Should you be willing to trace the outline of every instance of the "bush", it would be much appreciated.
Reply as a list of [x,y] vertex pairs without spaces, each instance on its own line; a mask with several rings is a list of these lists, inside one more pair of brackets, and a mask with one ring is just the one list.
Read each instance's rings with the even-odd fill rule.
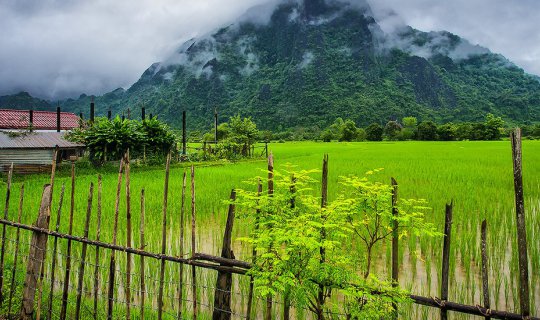
[[366,128],[366,139],[369,141],[382,141],[383,135],[383,130],[384,130],[382,126],[376,123],[373,123]]

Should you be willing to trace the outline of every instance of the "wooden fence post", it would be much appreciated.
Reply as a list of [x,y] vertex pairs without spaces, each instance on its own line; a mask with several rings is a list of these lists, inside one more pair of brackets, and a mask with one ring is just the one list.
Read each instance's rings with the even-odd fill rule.
[[[108,286],[107,301],[108,299],[107,312],[107,320],[113,320],[114,300],[114,285],[116,268],[115,251],[111,249],[110,258],[109,269]],[[121,188],[123,168],[124,164],[124,157],[122,157],[119,168],[116,194],[115,207],[114,219],[113,232],[113,245],[117,245],[118,218],[119,214],[119,208]]]
[[[196,252],[196,218],[195,213],[196,215],[196,209],[195,204],[196,206],[195,179],[195,170],[193,164],[191,167],[191,219],[192,217],[191,224],[191,254],[193,258]],[[196,320],[197,318],[197,302],[196,279],[196,269],[193,264],[191,269],[192,273],[192,288],[193,310],[193,319]]]
[[[126,226],[127,230],[126,235],[126,246],[131,249],[132,245],[132,234],[131,211],[131,202],[130,179],[130,154],[128,148],[126,152],[125,163],[125,177],[126,199]],[[131,277],[132,257],[130,253],[126,253],[126,281],[125,286],[126,308],[126,320],[131,320],[131,308],[130,306],[132,301],[131,294]]]
[[[26,277],[25,279],[23,291],[23,297],[20,318],[24,320],[32,318],[34,311],[34,300],[37,286],[40,275],[41,266],[45,257],[48,237],[47,235],[39,232],[33,232],[27,263]],[[39,228],[48,229],[49,225],[50,201],[51,193],[50,195],[51,186],[48,184],[44,186],[39,213],[36,223],[34,225]]]
[[[99,276],[100,248],[96,246],[95,256],[94,279],[94,285],[93,292],[94,296],[93,307],[93,313],[94,319],[98,319],[97,313],[98,305],[99,281]],[[98,174],[98,183],[97,206],[97,218],[96,237],[96,241],[100,241],[101,229],[100,231],[101,225],[102,201],[102,176]]]
[[[72,240],[68,239],[66,255],[66,267],[64,277],[63,289],[62,298],[62,304],[61,308],[60,319],[62,320],[66,319],[69,287],[71,266],[71,254]],[[73,223],[74,208],[75,204],[74,196],[75,190],[75,163],[76,162],[72,161],[71,166],[71,189],[70,208],[70,212],[68,232],[69,235],[72,235]]]
[[526,317],[530,316],[530,299],[529,286],[528,263],[528,258],[526,234],[526,228],[524,202],[522,174],[522,158],[521,135],[521,129],[517,128],[511,135],[513,165],[516,213],[516,217],[519,270],[519,279],[520,307],[522,316],[526,318]]
[[[58,247],[58,238],[55,238],[53,243],[52,262],[51,271],[50,290],[50,294],[48,302],[47,313],[47,319],[52,319],[53,299],[54,288],[55,282],[55,276],[56,266],[57,256],[56,258]],[[62,184],[61,190],[58,211],[57,209],[56,224],[55,231],[58,232],[60,227],[62,207],[63,207],[63,202],[65,190],[65,184]]]
[[[486,231],[487,227],[487,223],[484,219],[481,226],[481,255],[482,267],[481,265],[482,271],[482,280],[483,298],[484,308],[490,309],[489,283],[488,272],[487,244],[487,233]],[[491,319],[491,316],[486,316],[485,319]]]
[[[251,320],[252,307],[253,301],[253,297],[254,285],[253,276],[250,276],[250,283],[248,297],[248,302],[246,320]],[[259,227],[259,216],[262,210],[258,209],[257,210],[256,214],[255,227],[255,231],[258,231]],[[263,189],[262,184],[260,179],[259,178],[257,189],[257,195],[259,198],[262,194]],[[255,246],[253,246],[252,251],[252,263],[255,264],[256,254],[256,250]]]
[[[187,175],[185,171],[183,173],[181,199],[180,225],[180,257],[184,257],[185,227],[185,202],[187,179]],[[178,319],[182,319],[183,299],[183,288],[184,282],[183,284],[184,272],[184,264],[180,264],[179,269],[179,278],[178,301]]]
[[[170,164],[171,158],[171,152],[169,152],[167,156],[166,165],[165,175],[164,190],[163,202],[162,221],[162,233],[161,254],[165,254],[166,250],[167,242],[166,243],[167,219],[168,193],[169,183]],[[162,259],[160,262],[159,286],[158,297],[158,320],[162,320],[163,298],[164,282],[165,264],[165,260]]]
[[[398,233],[399,224],[397,219],[398,215],[397,203],[398,201],[398,185],[397,181],[393,178],[391,178],[392,192],[392,214],[394,219],[393,221],[392,244],[392,287],[398,287],[399,279],[399,268],[398,263],[399,255],[399,231]],[[397,304],[393,303],[394,313],[394,319],[398,319],[398,308]]]
[[[17,267],[19,250],[20,242],[19,244],[20,236],[20,228],[17,228],[16,232],[15,245],[16,245],[15,249],[13,266],[11,278],[10,289],[10,293],[8,303],[8,314],[7,312],[8,319],[11,314],[12,305],[12,301],[13,295],[15,291],[15,279]],[[19,224],[21,221],[22,213],[23,209],[24,193],[24,182],[21,186],[19,204],[18,216],[17,221]]]
[[[213,320],[230,320],[232,315],[231,306],[232,272],[218,271],[214,300]],[[221,257],[229,259],[235,259],[232,249],[232,231],[234,223],[235,209],[234,201],[236,200],[236,193],[233,188],[230,195],[230,201],[224,235]]]
[[443,304],[448,300],[449,274],[449,259],[450,255],[451,233],[452,220],[453,202],[446,205],[445,225],[444,234],[443,252],[442,271],[441,296],[441,320],[446,320],[448,316],[447,315],[447,311]]
[[[321,214],[322,221],[323,225],[326,219],[326,215],[325,211],[327,206],[328,198],[328,156],[326,153],[323,158],[322,176],[321,185]],[[324,286],[321,284],[319,284],[317,304],[318,313],[317,318],[319,320],[324,318],[323,311],[326,298],[326,294]],[[319,247],[320,260],[320,264],[323,265],[326,261],[326,251],[323,244]],[[326,231],[324,227],[323,227],[320,234],[321,238],[321,243],[325,242],[326,236]]]
[[[268,157],[268,194],[271,198],[272,197],[274,193],[274,162],[273,155],[271,152]],[[264,320],[271,320],[272,318],[272,303],[273,305],[272,296],[268,295],[266,299],[266,311],[264,315]]]
[[[145,316],[145,305],[144,307],[145,301],[145,292],[146,294],[145,285],[145,271],[144,256],[140,256],[140,298],[140,320],[144,320]],[[145,248],[144,226],[145,222],[145,191],[144,187],[141,191],[141,200],[140,223],[140,250],[144,250]]]
[[[87,243],[83,243],[82,246],[81,259],[78,272],[78,284],[77,289],[76,304],[75,319],[80,319],[81,298],[82,300],[83,284],[84,276],[86,261]],[[90,221],[91,213],[92,209],[93,193],[94,184],[90,182],[90,188],[88,197],[87,210],[85,224],[84,234],[83,238],[86,239],[88,238]]]
[[[3,293],[4,271],[4,259],[5,253],[6,231],[6,225],[2,225],[2,239],[0,255],[0,306],[2,305],[4,298]],[[11,190],[12,179],[13,169],[13,164],[12,162],[8,174],[6,190],[6,195],[4,211],[4,219],[7,220],[8,218],[9,206]]]

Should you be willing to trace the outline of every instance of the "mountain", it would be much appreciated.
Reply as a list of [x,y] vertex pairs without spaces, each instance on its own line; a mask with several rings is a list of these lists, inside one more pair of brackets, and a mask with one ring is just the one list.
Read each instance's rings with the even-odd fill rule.
[[[145,104],[148,113],[153,113],[178,128],[182,109],[188,112],[189,129],[206,129],[211,127],[214,108],[218,107],[221,121],[235,114],[251,116],[261,128],[277,131],[298,127],[317,130],[326,126],[337,117],[348,118],[363,126],[373,122],[383,123],[407,116],[414,116],[439,122],[480,120],[489,112],[512,122],[540,121],[540,82],[503,57],[449,32],[423,32],[404,25],[391,32],[383,31],[367,3],[349,3],[333,0],[305,0],[301,1],[282,1],[270,11],[261,7],[250,10],[235,23],[204,36],[188,41],[166,60],[151,65],[128,90],[119,89],[96,98],[97,111],[103,115],[110,108],[115,113],[120,113],[129,107],[134,110]],[[90,97],[84,96],[75,100],[66,100],[62,104],[65,109],[87,113]]]
[[0,96],[0,109],[17,109],[28,110],[32,109],[37,110],[53,110],[53,107],[50,102],[36,98],[32,97],[28,92],[19,92],[19,93],[11,95]]

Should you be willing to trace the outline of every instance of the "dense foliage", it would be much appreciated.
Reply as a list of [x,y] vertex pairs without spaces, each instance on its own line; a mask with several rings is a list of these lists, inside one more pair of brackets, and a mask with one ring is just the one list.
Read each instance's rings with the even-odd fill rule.
[[117,160],[121,158],[128,148],[133,155],[143,155],[143,157],[151,159],[155,158],[159,159],[164,157],[167,152],[175,145],[176,137],[167,125],[155,118],[147,119],[140,121],[124,119],[117,117],[111,120],[99,117],[94,120],[96,121],[86,123],[70,132],[68,139],[85,144],[89,151],[91,160],[97,163],[109,160]]
[[[392,215],[391,186],[371,181],[367,178],[341,177],[341,183],[349,190],[325,206],[321,206],[321,198],[313,196],[314,180],[309,176],[315,171],[287,171],[282,174],[275,172],[275,193],[261,195],[255,192],[238,190],[237,204],[255,220],[256,228],[250,236],[242,239],[256,248],[254,267],[250,272],[260,295],[265,296],[280,293],[294,301],[305,303],[317,319],[326,319],[328,313],[346,313],[348,319],[389,319],[395,311],[392,304],[408,300],[405,292],[378,278],[371,264],[375,246],[389,237],[394,230],[394,222],[398,221],[400,226],[397,230],[401,238],[413,234],[422,237],[434,236],[438,234],[432,225],[424,221],[425,204],[420,200],[402,200],[398,206],[399,217]],[[345,302],[332,303],[331,295],[345,296]],[[366,174],[370,175],[377,171],[371,171]],[[255,183],[262,180],[257,178]]]

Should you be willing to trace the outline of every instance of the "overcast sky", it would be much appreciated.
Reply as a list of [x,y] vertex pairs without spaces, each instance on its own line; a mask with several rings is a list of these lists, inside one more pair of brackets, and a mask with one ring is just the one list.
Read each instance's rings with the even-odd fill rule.
[[[101,94],[119,87],[127,88],[137,80],[144,70],[153,63],[164,59],[185,40],[210,31],[233,21],[252,6],[264,3],[269,0],[95,0],[91,1],[63,0],[0,0],[0,95],[15,93],[22,90],[28,91],[33,95],[51,99],[69,96],[76,97],[81,93]],[[390,9],[395,11],[405,23],[424,31],[448,30],[505,56],[530,73],[540,75],[540,0],[370,0],[375,12],[382,16]]]

